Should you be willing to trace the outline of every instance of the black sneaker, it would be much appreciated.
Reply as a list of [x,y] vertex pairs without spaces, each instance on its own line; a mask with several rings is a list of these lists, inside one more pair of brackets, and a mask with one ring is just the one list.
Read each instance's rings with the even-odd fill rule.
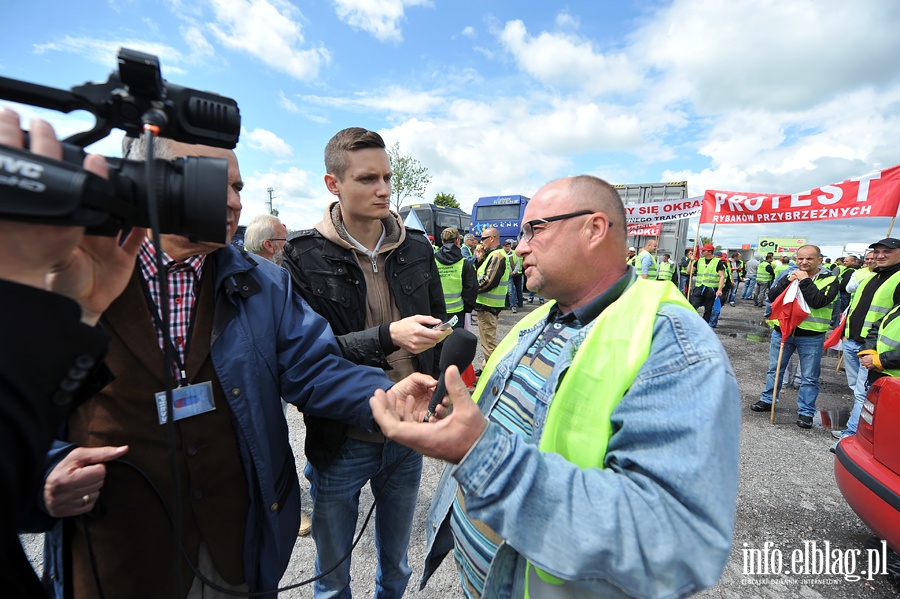
[[798,415],[797,424],[798,427],[806,429],[811,429],[812,425],[813,417],[805,415]]
[[750,405],[750,410],[757,412],[766,412],[771,411],[771,404],[760,400],[755,403]]

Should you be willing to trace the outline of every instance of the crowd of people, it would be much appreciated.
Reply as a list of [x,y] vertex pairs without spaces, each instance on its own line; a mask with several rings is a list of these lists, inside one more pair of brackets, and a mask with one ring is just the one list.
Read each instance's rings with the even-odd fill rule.
[[[682,277],[683,289],[697,309],[703,308],[704,318],[714,328],[724,299],[733,307],[737,299],[753,302],[755,308],[764,308],[763,319],[772,328],[766,383],[758,401],[750,405],[751,411],[769,413],[785,385],[793,383],[798,389],[797,427],[811,429],[818,395],[821,363],[827,337],[837,329],[841,340],[842,361],[854,402],[846,428],[831,432],[837,441],[855,434],[868,388],[879,377],[894,374],[900,364],[895,319],[900,310],[900,239],[885,238],[871,244],[864,256],[846,255],[830,261],[816,245],[806,245],[777,257],[772,253],[742,261],[740,253],[714,255],[716,249],[710,243],[700,248],[703,257],[694,260],[689,249],[682,264],[694,286]],[[785,335],[773,307],[795,282],[809,310],[808,315]],[[738,287],[743,281],[743,289],[738,297]],[[836,451],[837,442],[829,450]],[[795,353],[797,364],[791,360]]]
[[[118,239],[87,236],[82,228],[1,222],[0,241],[8,259],[0,268],[4,321],[2,440],[9,456],[3,470],[4,521],[0,586],[24,597],[225,597],[243,593],[275,594],[298,535],[310,532],[316,548],[314,597],[350,598],[350,566],[361,489],[368,484],[376,498],[374,597],[402,598],[412,574],[407,552],[413,526],[425,527],[429,539],[421,588],[450,554],[466,597],[681,597],[716,584],[731,550],[738,486],[740,395],[731,365],[713,330],[716,303],[771,301],[795,281],[813,311],[789,337],[803,376],[797,425],[806,428],[815,404],[821,343],[845,291],[847,376],[858,401],[870,374],[900,368],[900,355],[882,343],[897,325],[900,240],[887,238],[872,245],[872,270],[866,277],[850,264],[838,272],[826,268],[817,247],[808,244],[780,265],[718,255],[711,244],[678,266],[650,240],[639,250],[627,248],[625,210],[616,188],[598,177],[581,175],[548,182],[528,203],[517,240],[504,241],[493,227],[471,236],[445,229],[435,247],[390,209],[391,166],[382,137],[354,126],[337,132],[324,149],[324,186],[334,198],[314,227],[292,232],[275,216],[258,217],[248,226],[244,249],[229,243],[240,219],[242,177],[233,151],[160,139],[153,145],[156,158],[217,157],[228,163],[226,243],[212,243],[136,229]],[[467,325],[479,331],[483,359],[473,391],[455,366],[439,369],[445,338]],[[43,580],[33,572],[15,536],[21,530],[46,532]],[[298,470],[289,444],[285,409],[302,410],[306,427],[305,466]],[[59,159],[62,153],[51,126],[37,119],[31,123],[31,152]],[[447,463],[434,498],[419,494],[423,455]],[[17,113],[0,107],[0,144],[24,147]],[[523,308],[526,288],[540,300],[502,339],[497,334],[499,314]],[[125,137],[123,157],[144,160],[146,139]],[[753,411],[771,405],[775,378],[773,373]],[[309,483],[312,506],[300,506],[300,469]],[[36,329],[59,342],[33,352]],[[414,521],[418,499],[431,501],[426,522]],[[91,155],[84,167],[103,177],[105,161]],[[429,412],[439,376],[448,390]],[[780,323],[774,318],[772,343],[781,345]],[[855,434],[858,405],[843,435]]]

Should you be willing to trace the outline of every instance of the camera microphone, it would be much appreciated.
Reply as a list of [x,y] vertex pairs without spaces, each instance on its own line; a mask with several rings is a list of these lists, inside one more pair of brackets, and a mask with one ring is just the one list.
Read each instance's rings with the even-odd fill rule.
[[475,356],[478,338],[472,333],[464,329],[454,329],[444,342],[439,364],[441,372],[435,391],[430,401],[424,422],[428,422],[438,404],[440,404],[447,392],[445,380],[446,369],[451,365],[456,365],[461,372],[471,364]]

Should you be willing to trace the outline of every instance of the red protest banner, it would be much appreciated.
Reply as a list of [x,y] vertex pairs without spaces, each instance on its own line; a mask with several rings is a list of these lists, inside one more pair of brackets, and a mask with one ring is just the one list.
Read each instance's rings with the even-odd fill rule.
[[837,183],[793,194],[766,194],[713,190],[707,190],[704,196],[700,223],[728,224],[749,224],[818,221],[848,218],[871,217],[894,217],[900,204],[900,164],[893,167]]
[[629,223],[627,226],[627,235],[631,236],[654,237],[660,236],[661,231],[661,224],[657,223],[649,225],[633,224]]

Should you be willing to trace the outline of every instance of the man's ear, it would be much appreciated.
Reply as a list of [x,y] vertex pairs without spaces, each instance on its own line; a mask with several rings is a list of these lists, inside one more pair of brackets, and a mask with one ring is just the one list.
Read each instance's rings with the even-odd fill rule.
[[340,193],[340,183],[338,179],[335,175],[329,174],[324,175],[324,179],[327,189],[334,195],[339,197]]

